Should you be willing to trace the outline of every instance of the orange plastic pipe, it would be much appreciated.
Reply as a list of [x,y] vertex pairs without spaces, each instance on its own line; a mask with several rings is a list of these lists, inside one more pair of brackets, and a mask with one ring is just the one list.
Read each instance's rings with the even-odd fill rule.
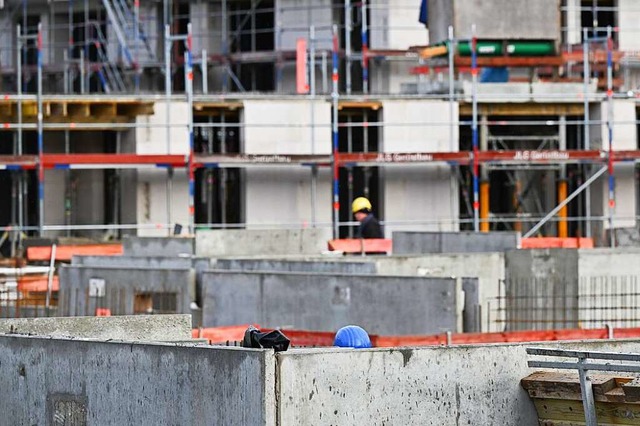
[[[560,219],[558,223],[558,227],[557,231],[560,238],[568,238],[568,222],[567,224],[568,209],[566,205],[557,213]],[[562,203],[567,197],[567,180],[560,180],[558,183],[558,203]]]
[[490,185],[488,181],[482,181],[480,184],[480,232],[489,232],[490,228],[488,219],[489,217],[489,203],[490,199],[489,194]]

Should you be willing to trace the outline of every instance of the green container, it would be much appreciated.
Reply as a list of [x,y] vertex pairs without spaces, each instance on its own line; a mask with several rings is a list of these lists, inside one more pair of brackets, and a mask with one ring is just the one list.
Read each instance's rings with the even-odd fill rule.
[[[477,52],[478,56],[500,56],[503,54],[502,49],[502,42],[498,41],[477,41]],[[471,43],[467,41],[458,43],[458,53],[462,56],[471,56]]]
[[518,42],[509,42],[506,47],[506,53],[510,56],[549,56],[555,54],[555,50],[554,43],[550,41],[522,41]]

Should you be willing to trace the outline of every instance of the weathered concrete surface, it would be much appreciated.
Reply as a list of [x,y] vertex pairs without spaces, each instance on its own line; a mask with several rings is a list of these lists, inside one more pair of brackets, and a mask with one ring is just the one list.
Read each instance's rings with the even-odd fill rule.
[[520,236],[518,232],[491,232],[487,233],[465,232],[415,232],[404,231],[400,232],[394,232],[392,236],[393,244],[393,255],[412,254],[439,253],[466,253],[489,252],[502,252],[518,248]]
[[204,291],[203,324],[208,327],[252,323],[257,323],[264,327],[290,326],[301,329],[331,331],[348,324],[359,324],[371,333],[391,335],[430,334],[459,330],[458,318],[459,286],[456,279],[417,277],[397,277],[357,275],[253,272],[211,271],[204,274]]
[[155,313],[190,313],[190,304],[195,298],[195,272],[191,269],[170,269],[103,267],[91,267],[68,265],[60,268],[59,315],[64,316],[88,316],[95,315],[96,308],[109,308],[112,315],[131,315],[135,313],[145,313],[148,305],[149,300],[139,300],[144,308],[145,312],[136,311],[135,307],[136,299],[136,294],[156,295],[161,292],[166,295],[162,298],[160,306],[153,304],[152,308]]
[[307,261],[299,260],[279,260],[257,259],[218,259],[215,264],[215,269],[223,270],[246,271],[267,271],[300,272],[335,273],[352,274],[376,274],[376,265],[372,262],[359,262],[312,260]]
[[316,228],[312,229],[288,230],[200,230],[196,232],[196,255],[206,257],[244,256],[259,255],[317,254],[327,250],[327,243],[331,238],[331,229],[326,229]]
[[365,259],[375,262],[378,275],[397,275],[443,277],[477,277],[479,281],[479,294],[481,309],[481,323],[482,331],[502,331],[503,325],[495,322],[489,322],[489,303],[495,303],[495,299],[500,295],[504,295],[503,281],[505,277],[505,262],[503,253],[495,252],[491,253],[439,254],[433,254],[422,256],[390,256],[370,257]]
[[595,341],[590,342],[549,342],[534,344],[499,345],[392,349],[352,350],[321,349],[295,350],[278,354],[279,411],[278,416],[282,425],[310,424],[317,425],[391,424],[407,425],[414,424],[440,426],[477,425],[538,426],[536,410],[528,395],[520,386],[520,380],[536,370],[527,367],[526,347],[543,347],[601,351],[640,352],[640,341]]
[[193,255],[195,250],[194,247],[194,239],[187,237],[142,237],[126,236],[123,240],[123,252],[124,256],[158,256],[162,257],[186,255]]
[[539,250],[516,250],[507,252],[505,256],[506,278],[505,283],[506,311],[507,329],[512,330],[569,328],[579,328],[579,297],[578,284],[579,280],[578,255],[578,250],[570,249],[541,249]]
[[275,425],[275,380],[274,357],[272,351],[235,348],[193,347],[170,345],[103,342],[0,335],[0,388],[6,390],[0,399],[1,424],[10,425],[53,425],[52,418],[65,406],[74,405],[78,413],[86,409],[86,423],[67,418],[66,424],[107,425]]
[[167,342],[176,341],[188,341],[192,339],[192,327],[190,315],[186,314],[178,315],[148,315],[97,317],[65,317],[0,319],[0,333],[88,339]]

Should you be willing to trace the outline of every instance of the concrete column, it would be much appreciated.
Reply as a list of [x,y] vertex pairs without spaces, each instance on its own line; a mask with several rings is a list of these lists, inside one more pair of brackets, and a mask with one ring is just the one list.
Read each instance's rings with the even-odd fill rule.
[[581,41],[581,0],[566,0],[566,7],[564,11],[565,16],[566,28],[562,30],[564,32],[563,36],[567,44],[579,44]]

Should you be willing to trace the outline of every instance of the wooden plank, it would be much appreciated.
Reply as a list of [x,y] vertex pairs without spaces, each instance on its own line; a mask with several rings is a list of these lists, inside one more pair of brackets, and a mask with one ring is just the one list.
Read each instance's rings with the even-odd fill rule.
[[382,101],[360,100],[350,100],[348,101],[339,101],[338,108],[339,110],[346,109],[370,109],[375,111],[382,107]]
[[91,117],[90,110],[90,104],[87,102],[69,102],[67,108],[68,116],[75,117]]
[[[584,114],[584,105],[575,103],[482,103],[478,105],[478,112],[480,115],[499,116],[558,116],[562,115],[571,116],[580,116]],[[459,103],[459,112],[460,116],[467,116],[472,115],[472,104],[468,103]]]
[[121,116],[132,118],[141,115],[154,115],[154,102],[139,102],[115,102],[116,110],[116,115]]
[[[535,399],[534,402],[539,419],[541,425],[585,425],[585,420],[583,406],[581,400],[565,400],[543,399]],[[608,403],[596,402],[596,412],[599,426],[620,425],[640,425],[640,404],[628,403]]]
[[112,117],[117,115],[117,110],[115,102],[105,102],[103,103],[92,103],[88,106],[90,106],[90,113],[92,117],[101,116],[107,116]]
[[[540,371],[532,374],[521,380],[521,386],[526,390],[532,398],[547,399],[581,400],[581,395],[579,378],[577,373],[563,373]],[[606,393],[616,388],[617,384],[614,376],[598,374],[589,374],[592,381],[595,400],[607,401]]]
[[635,379],[624,384],[623,383],[621,387],[627,400],[634,402],[640,402],[640,378],[635,378]]

